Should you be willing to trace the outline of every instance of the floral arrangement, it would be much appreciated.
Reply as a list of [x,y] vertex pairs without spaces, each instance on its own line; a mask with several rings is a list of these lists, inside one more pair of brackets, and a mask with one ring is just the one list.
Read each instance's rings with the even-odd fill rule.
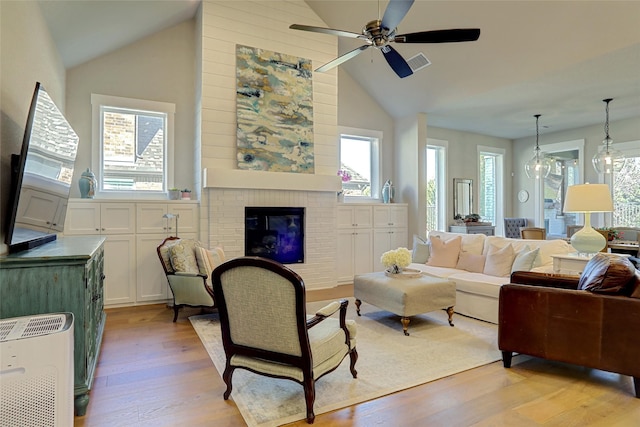
[[342,182],[349,182],[352,178],[351,174],[346,170],[342,169],[337,172],[337,175],[341,177]]
[[406,267],[411,263],[412,257],[411,252],[407,248],[401,247],[399,249],[393,250],[388,251],[382,254],[381,259],[381,263],[386,267],[388,272],[395,273],[399,273],[402,269]]
[[614,240],[619,238],[619,232],[614,228],[607,227],[603,227],[601,228],[597,228],[597,230],[602,231],[608,233],[608,237],[607,240],[610,241]]

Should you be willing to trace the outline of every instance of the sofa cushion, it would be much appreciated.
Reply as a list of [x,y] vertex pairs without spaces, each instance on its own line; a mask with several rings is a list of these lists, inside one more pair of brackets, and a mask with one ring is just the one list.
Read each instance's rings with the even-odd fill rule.
[[624,294],[628,292],[630,287],[635,281],[635,268],[627,258],[615,255],[603,253],[598,253],[587,263],[580,278],[578,288],[596,293],[611,294]]
[[539,252],[539,247],[532,250],[529,249],[529,246],[527,246],[517,253],[511,268],[511,272],[518,271],[529,271],[532,269]]
[[474,294],[486,296],[498,299],[501,286],[510,280],[503,277],[492,276],[481,273],[463,272],[459,272],[448,277],[448,279],[454,281],[456,284],[456,291],[463,292],[470,294]]
[[512,245],[510,244],[501,248],[495,246],[491,246],[487,254],[484,270],[484,273],[492,276],[505,277],[509,276],[511,273],[511,269],[515,256],[515,252]]
[[501,248],[511,244],[516,252],[519,252],[527,246],[531,249],[540,248],[533,267],[539,267],[553,264],[552,254],[567,254],[576,251],[572,246],[562,239],[550,240],[513,239],[497,236],[488,236],[485,240],[485,245],[483,253],[486,254],[491,246],[494,245]]
[[466,252],[462,251],[459,256],[458,262],[455,269],[470,271],[468,272],[475,272],[482,273],[484,269],[486,257],[483,255],[479,255]]
[[484,242],[487,237],[483,234],[469,234],[455,233],[436,231],[429,231],[429,238],[436,236],[444,241],[448,241],[455,238],[460,237],[461,239],[461,250],[469,253],[476,254],[483,254]]
[[429,245],[426,239],[424,239],[419,236],[414,234],[413,238],[412,255],[412,262],[417,263],[426,263],[428,259],[430,254],[430,250]]
[[454,268],[456,267],[460,251],[461,243],[461,239],[458,235],[458,237],[445,241],[439,238],[430,238],[431,252],[427,265],[434,266]]

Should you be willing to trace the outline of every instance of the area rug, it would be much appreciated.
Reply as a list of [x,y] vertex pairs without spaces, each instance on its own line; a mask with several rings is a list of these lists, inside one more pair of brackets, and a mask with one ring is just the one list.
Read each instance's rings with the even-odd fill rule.
[[[316,415],[376,398],[493,362],[502,359],[497,346],[497,325],[484,322],[456,314],[453,319],[455,327],[448,326],[446,311],[437,311],[412,317],[409,326],[409,336],[404,335],[399,317],[366,303],[362,303],[361,318],[356,315],[354,301],[350,299],[347,317],[357,320],[357,348],[359,356],[356,366],[359,378],[353,379],[350,373],[348,358],[333,372],[320,379],[316,384],[316,399],[314,407]],[[248,425],[264,427],[281,425],[306,418],[305,400],[302,386],[292,381],[267,378],[240,369],[235,371],[231,396]],[[192,324],[220,374],[224,371],[225,357],[221,337],[218,313],[189,317]],[[324,306],[325,302],[308,303],[308,314]]]

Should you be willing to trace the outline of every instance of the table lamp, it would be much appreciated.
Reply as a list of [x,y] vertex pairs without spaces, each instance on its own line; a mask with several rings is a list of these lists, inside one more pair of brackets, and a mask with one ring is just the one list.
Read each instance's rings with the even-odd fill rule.
[[604,236],[592,228],[591,223],[591,212],[613,212],[613,204],[609,187],[607,184],[591,184],[587,183],[577,185],[569,186],[566,194],[564,206],[564,212],[585,213],[585,224],[583,228],[574,234],[571,238],[571,245],[580,253],[596,253],[603,249],[606,245],[606,240]]

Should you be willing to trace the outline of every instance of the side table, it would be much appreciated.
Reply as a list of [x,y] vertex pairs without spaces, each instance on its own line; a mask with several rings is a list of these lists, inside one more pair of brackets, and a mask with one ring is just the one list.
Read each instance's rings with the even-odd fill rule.
[[[581,275],[588,261],[595,255],[593,254],[588,254],[582,255],[576,253],[562,254],[551,255],[553,262],[553,273],[576,274]],[[629,254],[610,254],[617,256],[629,257]]]

